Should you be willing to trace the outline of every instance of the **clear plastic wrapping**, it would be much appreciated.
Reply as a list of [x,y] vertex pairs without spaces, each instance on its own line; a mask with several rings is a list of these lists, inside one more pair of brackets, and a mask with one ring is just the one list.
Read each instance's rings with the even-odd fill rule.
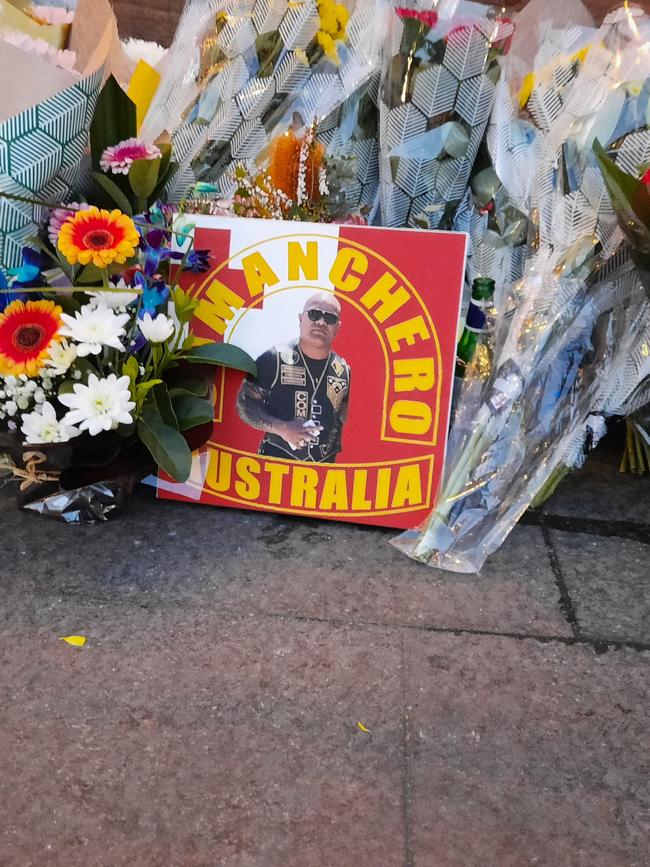
[[470,364],[461,390],[450,435],[444,484],[426,525],[397,539],[396,545],[415,558],[438,567],[465,572],[478,572],[487,557],[499,547],[518,520],[589,433],[589,417],[609,412],[631,399],[648,375],[649,307],[639,276],[621,245],[621,236],[592,147],[597,137],[618,161],[638,159],[650,149],[647,115],[641,120],[639,100],[647,107],[645,83],[650,75],[650,58],[644,48],[650,37],[649,18],[639,11],[622,10],[606,19],[561,106],[546,130],[530,182],[532,207],[539,216],[534,248],[523,277],[509,296],[500,298],[492,339],[490,367]]

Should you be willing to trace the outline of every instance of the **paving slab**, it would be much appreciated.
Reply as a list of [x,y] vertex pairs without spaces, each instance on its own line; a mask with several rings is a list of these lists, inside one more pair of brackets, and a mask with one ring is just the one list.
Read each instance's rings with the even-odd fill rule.
[[591,648],[489,637],[409,634],[406,640],[406,663],[411,791],[409,842],[413,867],[646,867],[650,834],[649,743],[647,722],[649,655],[626,649],[597,656]]
[[[27,601],[33,616],[38,612],[29,599],[66,604],[72,597],[113,605],[207,605],[224,611],[281,614],[343,621],[561,636],[572,635],[559,604],[560,595],[539,527],[518,527],[478,577],[441,572],[414,562],[389,544],[394,531],[154,500],[146,489],[141,489],[123,519],[101,526],[73,527],[8,509],[3,514],[6,565],[0,580],[2,591]],[[4,617],[13,616],[9,606]]]
[[608,638],[650,644],[650,545],[626,539],[609,538],[605,540],[584,534],[551,531],[551,538],[556,551],[559,565],[583,636],[597,639]]
[[[81,605],[75,612],[90,640],[79,650],[59,641],[59,630],[5,628],[0,634],[0,866],[7,867],[313,867],[395,867],[404,863],[404,773],[400,637],[381,629],[359,630],[283,622],[279,619],[230,621],[199,613],[179,618],[139,610],[118,618]],[[357,721],[364,723],[371,733],[360,731]]]
[[583,468],[571,474],[559,487],[556,492],[544,505],[540,511],[546,515],[555,515],[578,520],[591,519],[607,522],[628,522],[635,525],[650,526],[650,475],[640,477],[630,474],[619,473],[620,454],[607,450],[600,454],[598,448],[589,458]]

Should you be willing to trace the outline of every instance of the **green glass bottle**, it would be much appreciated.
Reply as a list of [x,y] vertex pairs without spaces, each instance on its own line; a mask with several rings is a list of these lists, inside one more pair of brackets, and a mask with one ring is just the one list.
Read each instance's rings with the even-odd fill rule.
[[467,367],[471,362],[477,347],[487,329],[487,322],[486,311],[493,303],[493,298],[495,290],[495,283],[493,279],[486,277],[480,277],[473,280],[471,300],[467,314],[465,326],[457,347],[457,356],[455,373],[456,377],[463,378]]

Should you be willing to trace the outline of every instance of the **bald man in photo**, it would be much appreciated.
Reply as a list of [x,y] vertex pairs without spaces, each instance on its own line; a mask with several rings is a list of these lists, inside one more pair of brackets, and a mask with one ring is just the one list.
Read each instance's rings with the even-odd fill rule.
[[258,453],[272,457],[322,463],[333,463],[341,449],[342,429],[347,419],[350,384],[350,369],[348,363],[331,348],[341,326],[341,307],[333,293],[322,292],[314,295],[306,302],[299,316],[299,338],[285,346],[270,348],[257,359],[258,377],[245,379],[238,395],[237,408],[241,419],[252,427],[264,432]]

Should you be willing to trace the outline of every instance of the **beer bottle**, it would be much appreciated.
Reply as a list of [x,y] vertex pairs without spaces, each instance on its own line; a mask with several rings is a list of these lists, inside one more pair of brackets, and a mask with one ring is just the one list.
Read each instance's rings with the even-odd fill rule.
[[458,344],[455,374],[456,377],[463,378],[467,367],[471,362],[481,338],[487,332],[487,324],[486,311],[492,305],[495,288],[495,282],[489,277],[480,277],[473,280],[471,299],[464,329]]

